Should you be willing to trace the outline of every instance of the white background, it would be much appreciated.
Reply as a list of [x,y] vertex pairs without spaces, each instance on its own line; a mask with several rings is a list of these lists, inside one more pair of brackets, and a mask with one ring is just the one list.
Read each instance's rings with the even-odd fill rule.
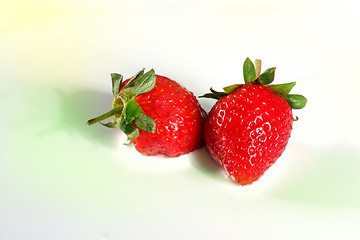
[[[358,73],[360,7],[357,1],[150,1],[38,1],[32,2],[16,1],[5,3],[1,16],[0,55],[0,93],[1,129],[0,178],[0,240],[80,239],[89,240],[144,239],[354,239],[360,238],[359,227],[360,202],[358,98],[359,79]],[[86,127],[85,121],[108,110],[111,104],[111,91],[110,72],[119,72],[128,78],[142,68],[154,68],[157,74],[165,75],[177,81],[199,97],[211,87],[218,89],[231,84],[242,82],[242,64],[246,57],[262,59],[264,69],[277,66],[275,83],[298,82],[292,91],[307,96],[308,104],[304,109],[293,112],[300,119],[295,123],[288,147],[276,164],[257,182],[250,186],[242,187],[234,185],[211,160],[204,148],[176,159],[168,159],[142,156],[131,146],[122,145],[125,139],[119,131],[104,129],[100,126]],[[205,110],[209,111],[215,101],[199,99]]]

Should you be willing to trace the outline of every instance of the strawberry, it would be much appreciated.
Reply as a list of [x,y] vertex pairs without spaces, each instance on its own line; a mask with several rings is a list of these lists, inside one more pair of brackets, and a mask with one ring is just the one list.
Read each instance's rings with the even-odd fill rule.
[[[111,74],[112,80],[112,88],[114,97],[112,106],[112,110],[96,118],[90,120],[86,123],[89,125],[99,122],[107,127],[114,127],[119,126],[122,131],[127,134],[128,140],[133,143],[137,151],[144,155],[161,155],[169,157],[176,157],[190,152],[204,145],[203,134],[203,124],[205,116],[205,111],[201,108],[197,99],[191,92],[174,81],[164,76],[155,75],[154,69],[145,73],[142,70],[132,78],[122,82],[123,77],[119,74],[115,73]],[[113,116],[113,120],[108,123],[102,123],[101,121]]]
[[236,84],[224,88],[224,92],[218,92],[212,89],[210,93],[206,94],[200,97],[214,98],[218,100],[211,110],[206,118],[204,128],[204,135],[207,148],[211,156],[225,171],[232,181],[241,185],[247,185],[252,183],[260,178],[268,168],[274,164],[284,151],[289,139],[293,122],[292,109],[299,109],[304,107],[307,101],[304,96],[289,93],[295,82],[285,84],[273,85],[269,85],[274,79],[275,68],[271,68],[260,74],[261,61],[256,59],[255,66],[248,57],[243,66],[244,74],[245,84]]

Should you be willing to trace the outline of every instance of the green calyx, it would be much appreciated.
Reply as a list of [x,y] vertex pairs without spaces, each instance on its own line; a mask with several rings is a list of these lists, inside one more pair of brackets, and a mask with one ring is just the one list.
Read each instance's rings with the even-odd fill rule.
[[[118,126],[128,136],[128,140],[133,140],[139,136],[139,129],[143,130],[143,131],[155,133],[156,129],[155,121],[149,116],[143,113],[141,106],[137,102],[135,98],[139,95],[150,91],[155,87],[156,79],[155,71],[152,69],[144,74],[144,69],[142,69],[120,90],[123,84],[123,76],[116,73],[111,73],[112,85],[112,90],[114,97],[112,107],[112,109],[106,113],[87,121],[87,125],[91,125],[99,122],[102,125],[110,128],[114,128]],[[100,122],[109,118],[113,116],[113,120],[107,123]]]
[[[297,94],[289,94],[292,89],[296,83],[294,82],[282,84],[271,84],[274,80],[276,67],[270,68],[261,73],[261,60],[257,59],[255,60],[255,64],[247,57],[243,65],[243,73],[245,84],[252,83],[253,84],[260,84],[266,87],[276,94],[280,96],[284,97],[289,104],[292,109],[299,109],[303,108],[306,104],[307,100],[304,96]],[[220,92],[210,89],[211,93],[207,93],[199,97],[206,98],[212,98],[218,100],[227,95],[233,92],[237,89],[243,86],[244,84],[235,84],[223,88],[224,92]]]

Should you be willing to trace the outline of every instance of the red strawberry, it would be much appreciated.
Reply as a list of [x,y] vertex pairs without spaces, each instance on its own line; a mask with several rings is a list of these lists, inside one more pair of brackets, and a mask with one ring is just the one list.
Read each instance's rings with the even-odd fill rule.
[[240,84],[229,86],[224,88],[224,92],[218,92],[211,89],[212,92],[201,97],[205,97],[219,99],[213,107],[205,120],[204,135],[207,148],[212,158],[216,160],[224,169],[227,175],[235,182],[241,185],[248,185],[259,179],[270,166],[278,159],[285,149],[289,139],[293,124],[292,108],[299,109],[305,106],[307,99],[300,95],[288,94],[296,82],[286,84],[272,85],[268,85],[273,81],[274,77],[275,68],[270,68],[260,75],[260,60],[256,60],[255,65],[247,58],[244,64],[244,72],[245,84]]
[[146,73],[142,70],[132,78],[122,82],[123,77],[119,74],[112,74],[114,100],[113,101],[113,109],[106,113],[96,118],[90,120],[86,123],[90,125],[103,120],[114,115],[114,120],[103,125],[110,127],[114,127],[118,125],[123,132],[127,134],[128,138],[134,145],[137,151],[145,155],[163,155],[169,157],[177,157],[192,151],[203,146],[203,125],[205,113],[194,95],[176,82],[166,77],[155,75],[154,69]]

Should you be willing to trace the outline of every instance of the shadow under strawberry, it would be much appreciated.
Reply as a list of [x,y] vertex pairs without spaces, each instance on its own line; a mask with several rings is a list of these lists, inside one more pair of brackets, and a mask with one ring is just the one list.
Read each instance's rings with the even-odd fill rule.
[[220,165],[217,164],[210,156],[205,146],[201,148],[192,152],[189,156],[194,167],[202,173],[203,173],[212,177],[215,176],[224,177],[223,171]]
[[360,187],[360,177],[359,173],[360,169],[360,154],[357,150],[344,146],[337,146],[326,149],[318,149],[311,147],[302,146],[294,154],[293,164],[296,166],[288,172],[287,180],[274,189],[270,191],[270,195],[276,198],[291,202],[300,203],[312,206],[317,206],[334,208],[334,207],[351,209],[360,207],[360,194],[358,190]]
[[116,138],[119,137],[119,133],[103,128],[99,126],[89,129],[85,123],[90,116],[98,114],[103,111],[103,106],[109,105],[112,100],[112,95],[102,92],[90,89],[71,89],[69,92],[59,88],[53,88],[55,92],[60,104],[58,112],[59,112],[59,118],[55,121],[51,127],[40,133],[40,136],[45,136],[58,131],[62,131],[68,134],[81,136],[97,144],[109,147],[115,147],[117,143]]

